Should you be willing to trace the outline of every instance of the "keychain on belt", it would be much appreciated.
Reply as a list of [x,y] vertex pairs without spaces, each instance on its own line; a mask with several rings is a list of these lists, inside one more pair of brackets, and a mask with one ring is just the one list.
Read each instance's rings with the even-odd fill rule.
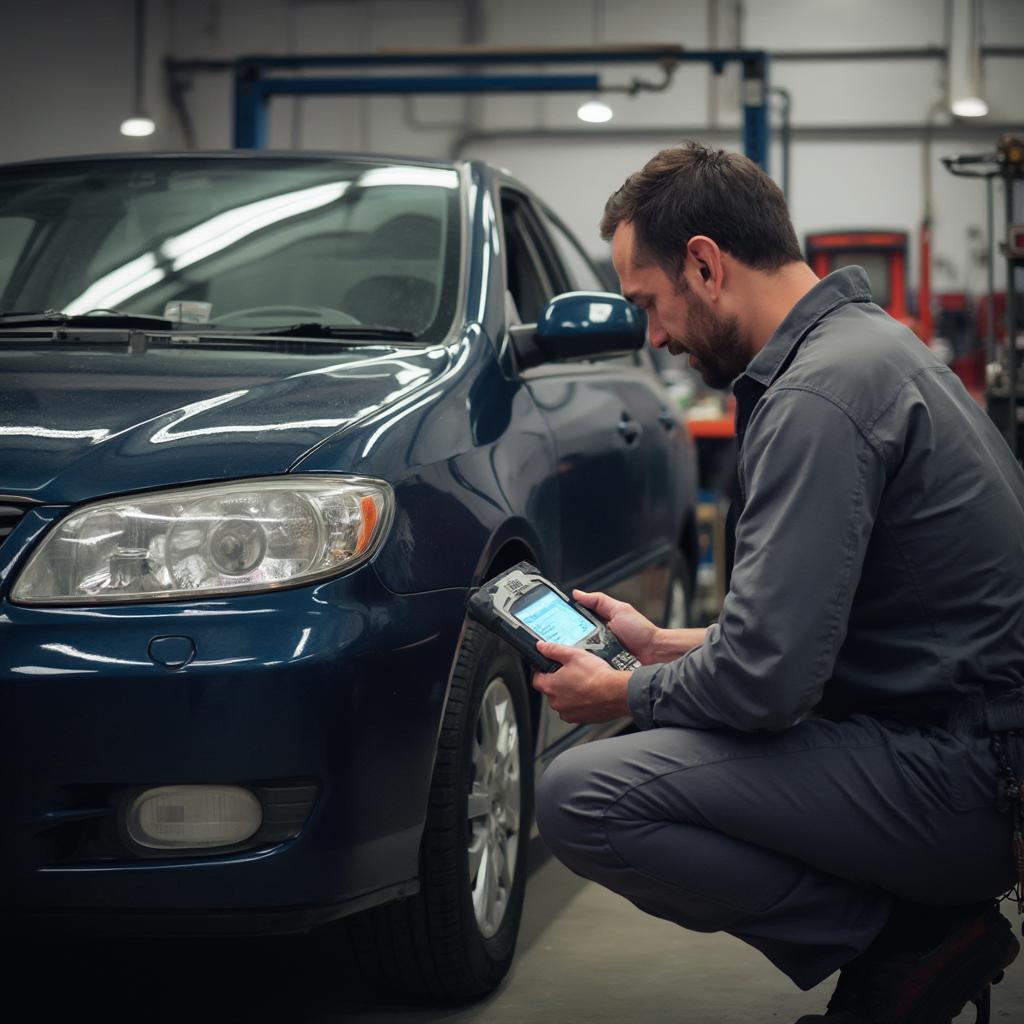
[[1008,756],[1003,740],[1003,736],[1017,736],[1024,735],[1024,731],[1015,729],[1002,732],[991,732],[991,746],[996,760],[999,773],[999,784],[996,803],[997,809],[1003,812],[1010,810],[1012,815],[1012,847],[1016,871],[1016,884],[1011,892],[1017,904],[1018,913],[1024,914],[1024,815],[1022,805],[1024,801],[1024,780],[1018,778]]

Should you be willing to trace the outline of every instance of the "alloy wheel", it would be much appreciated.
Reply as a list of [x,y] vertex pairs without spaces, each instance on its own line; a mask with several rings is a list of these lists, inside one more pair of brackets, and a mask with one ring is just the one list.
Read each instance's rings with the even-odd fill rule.
[[490,681],[483,695],[475,725],[471,753],[472,769],[467,808],[467,843],[470,885],[474,912],[481,934],[488,939],[497,932],[503,920],[512,890],[520,837],[522,805],[518,724],[512,696],[504,680],[499,675]]

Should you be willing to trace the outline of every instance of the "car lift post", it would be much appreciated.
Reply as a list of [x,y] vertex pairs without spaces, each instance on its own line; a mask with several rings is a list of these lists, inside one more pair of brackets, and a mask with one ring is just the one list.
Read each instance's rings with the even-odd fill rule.
[[[744,153],[767,171],[769,148],[768,89],[768,55],[765,51],[743,50],[689,51],[677,46],[638,46],[630,48],[584,48],[522,51],[472,47],[462,51],[388,53],[371,55],[299,56],[246,56],[235,61],[234,147],[253,150],[266,145],[267,102],[274,95],[449,93],[578,91],[582,92],[627,91],[631,88],[603,85],[598,74],[457,74],[380,76],[364,74],[322,77],[275,77],[273,72],[328,67],[358,68],[532,64],[658,63],[668,71],[683,62],[707,62],[720,74],[727,63],[740,62],[743,70]],[[174,62],[174,67],[186,70],[189,62]]]
[[[1022,456],[1021,433],[1024,426],[1020,413],[1020,386],[1018,338],[1018,285],[1024,265],[1024,136],[1003,136],[994,152],[942,158],[942,163],[953,175],[986,179],[989,246],[991,254],[993,233],[991,188],[994,177],[1002,178],[1005,188],[1006,237],[1001,246],[1006,262],[1006,292],[1005,315],[1006,345],[1003,367],[990,365],[986,371],[986,400],[990,415],[1002,428],[1007,441],[1015,457]],[[989,332],[993,331],[994,309],[992,277],[989,273]]]

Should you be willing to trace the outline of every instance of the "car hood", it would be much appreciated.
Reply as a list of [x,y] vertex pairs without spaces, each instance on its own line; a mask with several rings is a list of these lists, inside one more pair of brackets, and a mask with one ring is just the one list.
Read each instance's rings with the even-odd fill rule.
[[115,493],[216,479],[281,474],[330,437],[429,387],[449,364],[446,348],[412,349],[379,345],[356,348],[279,340],[233,348],[223,345],[148,343],[137,338],[130,344],[0,341],[0,492],[63,505]]

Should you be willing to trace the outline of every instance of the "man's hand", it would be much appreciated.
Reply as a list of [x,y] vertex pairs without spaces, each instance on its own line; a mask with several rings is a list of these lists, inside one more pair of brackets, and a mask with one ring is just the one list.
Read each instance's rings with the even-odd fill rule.
[[706,632],[705,628],[685,628],[669,629],[657,627],[630,604],[614,599],[604,593],[573,590],[573,597],[578,603],[595,612],[602,618],[624,647],[644,665],[665,663],[679,657],[703,643]]
[[538,641],[537,648],[545,657],[561,663],[561,668],[553,673],[534,672],[533,686],[548,698],[549,704],[565,722],[576,724],[595,724],[630,715],[627,697],[627,690],[630,673],[617,671],[604,661],[589,652],[570,646]]
[[572,595],[577,602],[597,614],[606,624],[626,649],[645,665],[665,660],[656,653],[658,637],[662,631],[630,604],[613,598],[603,593],[573,590]]

